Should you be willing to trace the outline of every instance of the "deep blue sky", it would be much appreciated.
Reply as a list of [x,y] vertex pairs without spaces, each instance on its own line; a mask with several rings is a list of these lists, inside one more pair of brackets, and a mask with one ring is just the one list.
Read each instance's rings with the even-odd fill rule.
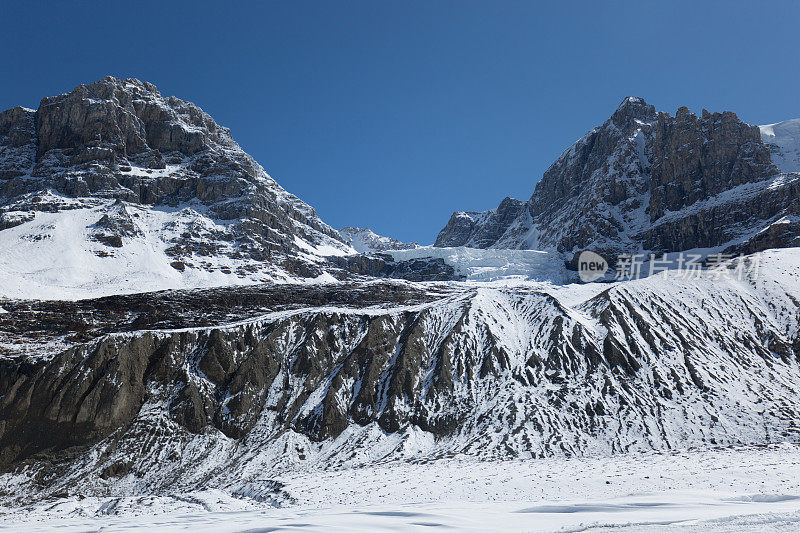
[[41,97],[62,93],[108,74],[150,80],[165,94],[193,101],[233,131],[234,136],[284,187],[317,208],[322,218],[332,226],[365,225],[392,237],[430,243],[454,210],[492,209],[507,195],[527,200],[544,170],[567,146],[610,115],[625,95],[637,95],[671,114],[682,104],[693,110],[734,110],[745,122],[768,123],[800,116],[800,6],[794,3],[734,2],[535,2],[488,1],[360,2],[174,3],[170,2],[102,3],[0,2],[0,51],[0,110],[19,105],[36,107]]

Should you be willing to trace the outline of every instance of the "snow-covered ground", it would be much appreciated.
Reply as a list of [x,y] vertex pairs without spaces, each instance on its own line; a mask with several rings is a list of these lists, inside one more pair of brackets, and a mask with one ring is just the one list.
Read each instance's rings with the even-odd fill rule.
[[[210,286],[236,283],[236,276],[226,275],[219,270],[211,271],[189,269],[182,273],[169,265],[173,260],[164,252],[168,245],[156,229],[130,239],[123,248],[111,249],[89,239],[91,228],[103,214],[103,208],[97,207],[54,213],[36,213],[33,220],[0,232],[0,295],[13,298],[70,299],[117,293],[149,291],[194,286]],[[135,209],[142,214],[142,227],[158,227],[172,217],[170,213]]]
[[290,504],[277,508],[219,491],[153,496],[52,500],[21,509],[5,510],[0,519],[0,530],[53,531],[122,531],[139,528],[164,531],[370,531],[380,530],[561,531],[797,531],[800,527],[800,448],[789,444],[755,448],[740,448],[587,458],[559,458],[489,462],[459,458],[416,464],[395,462],[368,467],[287,474],[264,481],[280,486]]

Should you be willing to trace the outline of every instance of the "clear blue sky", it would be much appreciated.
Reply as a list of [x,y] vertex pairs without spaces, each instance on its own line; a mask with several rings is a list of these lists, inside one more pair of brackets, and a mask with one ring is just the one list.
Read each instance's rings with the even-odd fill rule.
[[625,95],[637,95],[671,114],[682,104],[693,110],[733,110],[750,123],[769,123],[800,116],[800,6],[796,3],[738,2],[536,2],[487,1],[327,1],[323,2],[113,3],[0,2],[2,66],[0,70],[0,109],[20,105],[36,107],[41,97],[58,94],[108,74],[154,82],[163,94],[193,101],[233,131],[234,136],[284,187],[315,207],[324,220],[335,227],[361,225],[400,239],[430,243],[453,211],[493,209],[507,195],[527,200],[546,167],[572,142],[608,117]]

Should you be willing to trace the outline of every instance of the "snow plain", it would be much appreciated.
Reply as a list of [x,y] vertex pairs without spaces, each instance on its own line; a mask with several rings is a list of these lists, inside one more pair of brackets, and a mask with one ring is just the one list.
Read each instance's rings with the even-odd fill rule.
[[396,462],[365,467],[286,474],[270,480],[278,483],[294,502],[278,509],[221,491],[154,496],[49,500],[26,508],[4,510],[0,518],[0,530],[53,531],[125,531],[142,528],[161,531],[524,531],[795,531],[800,530],[800,446],[785,444],[766,447],[683,451],[602,457],[499,461],[479,461],[468,457],[420,463]]

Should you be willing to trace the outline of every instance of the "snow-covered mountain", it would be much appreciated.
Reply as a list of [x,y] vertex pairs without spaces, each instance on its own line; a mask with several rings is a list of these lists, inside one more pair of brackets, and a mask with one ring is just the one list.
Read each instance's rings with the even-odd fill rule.
[[619,253],[672,252],[701,248],[714,248],[748,252],[796,244],[800,228],[796,223],[800,190],[797,156],[800,145],[797,120],[759,128],[743,123],[732,112],[693,114],[681,107],[675,116],[660,112],[640,98],[628,97],[605,123],[592,130],[565,151],[546,172],[526,203],[506,197],[497,209],[484,212],[455,212],[434,245],[551,250],[561,252],[570,260],[577,252],[591,248],[612,259]]
[[[198,501],[184,494],[213,490],[223,500],[280,506],[294,501],[277,477],[398,461],[415,464],[432,460],[567,457],[800,441],[800,248],[792,248],[798,233],[797,127],[794,121],[760,128],[742,123],[733,113],[660,113],[639,98],[627,98],[611,118],[561,154],[526,202],[506,198],[495,211],[455,214],[432,248],[403,243],[355,227],[337,232],[320,221],[313,209],[285,191],[233,141],[229,133],[193,104],[162,96],[147,82],[107,78],[42,102],[37,111],[16,108],[0,114],[0,505],[13,506],[72,496],[106,498],[175,496],[180,501]],[[589,248],[608,254],[623,251],[734,250],[745,254],[704,271],[675,271],[628,281],[580,284],[567,266],[576,251]]]
[[357,252],[377,252],[390,250],[407,249],[412,249],[420,246],[417,242],[406,243],[392,238],[379,235],[375,233],[369,228],[346,227],[339,230],[339,232],[348,244],[354,248]]
[[325,273],[324,256],[353,253],[339,234],[319,219],[312,208],[283,189],[232,139],[231,134],[195,105],[172,97],[164,98],[153,85],[139,80],[107,77],[95,83],[79,86],[69,93],[43,99],[37,111],[16,107],[0,114],[0,285],[3,295],[19,297],[78,297],[91,295],[317,277]]
[[[277,286],[128,296],[60,303],[2,302],[8,313],[0,314],[3,347],[21,355],[0,359],[0,455],[4,468],[18,464],[22,470],[2,476],[6,500],[40,498],[56,494],[110,495],[149,494],[217,488],[238,496],[280,503],[280,489],[267,481],[276,473],[312,467],[326,469],[392,460],[424,460],[463,455],[481,458],[568,456],[794,441],[800,440],[800,321],[800,257],[796,248],[762,252],[731,263],[731,270],[687,279],[674,274],[612,284],[562,285],[528,283],[503,287],[454,283],[435,286],[393,282],[307,286],[286,291]],[[740,264],[748,267],[741,278],[733,273]]]

